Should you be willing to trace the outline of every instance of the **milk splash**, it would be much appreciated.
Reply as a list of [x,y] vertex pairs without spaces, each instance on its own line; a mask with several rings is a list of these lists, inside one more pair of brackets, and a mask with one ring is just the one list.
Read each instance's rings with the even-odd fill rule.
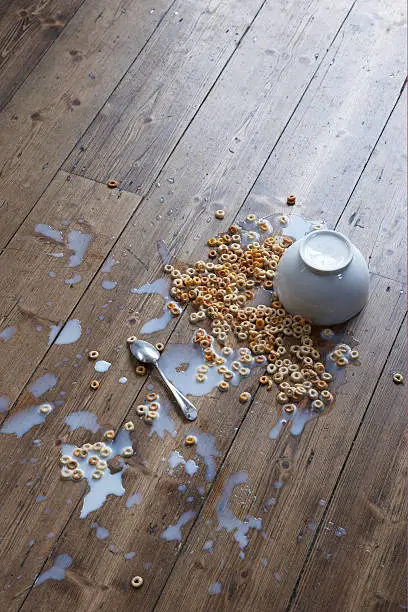
[[140,295],[160,295],[164,300],[163,313],[161,317],[151,319],[145,323],[140,332],[142,334],[151,334],[161,330],[165,329],[172,317],[172,315],[166,305],[171,301],[169,294],[169,281],[165,278],[161,278],[151,283],[147,283],[138,288],[132,288],[129,293]]
[[230,501],[235,487],[248,481],[248,474],[245,472],[238,472],[231,475],[228,479],[224,488],[217,506],[218,525],[217,530],[226,529],[229,533],[233,532],[235,541],[237,542],[242,550],[247,546],[248,542],[247,532],[252,528],[259,530],[262,528],[262,519],[250,516],[246,516],[244,522],[236,517],[230,507]]
[[[88,491],[84,498],[83,504],[79,518],[85,518],[89,514],[102,507],[106,501],[108,496],[111,495],[120,497],[124,495],[125,490],[122,484],[122,475],[127,466],[123,463],[121,470],[113,474],[109,467],[104,471],[103,477],[99,480],[94,480],[91,475],[94,470],[93,466],[89,465],[88,458],[76,458],[78,464],[78,468],[82,470],[89,487]],[[122,459],[121,453],[124,447],[132,447],[132,443],[129,434],[126,430],[121,430],[116,437],[114,441],[105,441],[105,445],[111,449],[111,453],[109,460],[119,456]],[[66,444],[61,447],[61,455],[67,455],[71,456],[75,446]]]

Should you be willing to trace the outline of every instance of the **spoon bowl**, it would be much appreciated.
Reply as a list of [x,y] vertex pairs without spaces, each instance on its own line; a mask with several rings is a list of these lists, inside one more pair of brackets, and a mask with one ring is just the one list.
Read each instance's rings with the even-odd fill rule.
[[174,397],[187,420],[192,421],[197,418],[197,411],[194,405],[171,383],[160,368],[159,365],[160,352],[149,342],[141,340],[137,340],[130,344],[130,353],[140,362],[154,365],[157,369],[163,380]]
[[150,343],[142,340],[138,340],[130,345],[130,350],[133,356],[139,361],[143,363],[147,363],[154,364],[158,361],[160,357],[160,352]]

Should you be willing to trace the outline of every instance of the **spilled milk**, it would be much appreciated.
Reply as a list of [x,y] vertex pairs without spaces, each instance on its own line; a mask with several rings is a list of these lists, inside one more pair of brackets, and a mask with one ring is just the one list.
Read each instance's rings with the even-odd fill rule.
[[15,334],[17,330],[17,326],[7,326],[0,334],[0,339],[4,341],[5,342],[9,341]]
[[181,542],[182,538],[182,534],[181,529],[185,524],[192,520],[196,516],[196,512],[192,511],[188,511],[183,513],[175,525],[171,525],[165,529],[161,535],[161,538],[167,541],[171,541],[176,540]]
[[[88,234],[82,232],[78,230],[72,230],[68,232],[66,244],[68,248],[73,252],[69,257],[68,263],[66,267],[70,268],[79,266],[83,261],[87,250],[92,241],[92,237]],[[55,230],[49,225],[45,224],[36,224],[34,228],[36,232],[53,241],[64,245],[64,239],[61,231]],[[60,253],[55,256],[60,256]]]
[[67,322],[63,327],[61,323],[56,325],[50,325],[50,331],[48,341],[49,346],[53,342],[57,345],[61,345],[70,344],[76,342],[81,336],[81,322],[77,319],[72,319]]
[[65,577],[66,570],[71,566],[72,562],[72,557],[66,554],[59,554],[56,558],[52,567],[40,574],[34,582],[34,586],[38,586],[47,581],[48,580],[63,580]]
[[187,474],[191,477],[198,471],[199,467],[193,459],[186,460],[178,451],[174,451],[170,456],[169,461],[169,475],[173,474],[174,469],[180,465],[183,466]]
[[168,278],[161,278],[151,283],[147,283],[138,288],[132,288],[129,293],[140,295],[160,295],[164,300],[163,312],[162,317],[154,318],[146,322],[140,331],[141,334],[151,334],[161,330],[165,329],[172,317],[172,313],[168,310],[167,305],[171,300],[169,293],[170,284]]
[[66,417],[64,422],[69,428],[69,432],[71,432],[81,428],[83,428],[96,434],[100,427],[97,420],[96,414],[85,410],[84,411],[72,412]]
[[[126,469],[126,465],[123,461],[121,470],[113,474],[108,467],[104,472],[103,477],[99,480],[95,480],[90,476],[94,470],[93,466],[89,465],[87,458],[77,458],[78,466],[83,472],[85,481],[86,479],[89,489],[84,498],[83,504],[79,518],[85,518],[90,513],[102,507],[106,501],[109,495],[118,496],[123,496],[125,492],[122,482],[122,473]],[[105,441],[105,445],[111,449],[110,460],[116,457],[122,458],[121,451],[126,447],[132,447],[132,443],[130,437],[129,432],[125,430],[121,430],[113,441]],[[63,444],[61,450],[61,455],[72,455],[75,445]]]
[[125,503],[126,508],[131,508],[135,505],[140,505],[142,502],[142,495],[138,492],[136,492],[127,498],[126,505]]
[[[192,341],[190,344],[181,344],[167,345],[165,350],[160,357],[160,367],[173,384],[185,395],[200,396],[207,394],[217,387],[220,382],[224,380],[223,374],[219,373],[217,366],[209,367],[204,382],[199,382],[196,380],[197,368],[209,364],[205,361],[202,347]],[[222,355],[225,360],[223,364],[228,369],[233,372],[233,376],[229,382],[230,385],[237,386],[244,377],[232,368],[232,363],[240,358],[240,353],[234,350],[230,355]],[[253,359],[251,363],[240,364],[248,369],[248,375],[253,367],[266,364],[266,358],[263,364],[256,364]]]
[[38,398],[55,386],[57,383],[58,378],[54,374],[48,373],[36,379],[28,388],[32,395],[36,398]]
[[247,532],[252,528],[258,530],[262,529],[262,519],[247,515],[243,521],[236,517],[230,507],[230,501],[235,487],[248,481],[248,474],[245,472],[238,472],[231,475],[228,479],[223,490],[219,501],[217,505],[217,513],[218,521],[217,532],[224,528],[230,533],[232,532],[235,540],[239,545],[242,550],[247,546],[248,542]]
[[5,421],[0,429],[0,433],[5,434],[14,434],[19,438],[29,431],[34,426],[42,424],[49,415],[50,415],[54,408],[54,404],[50,403],[51,409],[49,413],[42,413],[40,410],[40,405],[34,405],[26,409],[14,413]]

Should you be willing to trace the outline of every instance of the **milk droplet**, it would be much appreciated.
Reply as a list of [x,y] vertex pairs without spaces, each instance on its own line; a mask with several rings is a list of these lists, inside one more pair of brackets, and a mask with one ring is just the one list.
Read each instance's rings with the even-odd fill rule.
[[75,274],[72,278],[64,280],[65,284],[70,284],[70,285],[79,283],[81,280],[81,275],[79,274]]
[[88,234],[84,234],[77,230],[73,230],[68,233],[68,240],[67,245],[73,252],[69,259],[67,267],[76,267],[80,265],[83,261],[84,257],[89,246],[92,241],[92,237]]
[[49,225],[45,224],[36,224],[34,228],[36,232],[42,234],[43,236],[48,238],[59,243],[63,243],[63,239],[62,234],[60,231],[52,229],[53,228]]
[[0,334],[0,339],[1,339],[6,342],[10,340],[15,334],[17,330],[17,326],[7,326]]
[[47,373],[37,379],[28,387],[32,395],[36,398],[41,396],[48,391],[57,384],[57,376],[51,373]]
[[66,554],[59,554],[56,558],[52,567],[47,570],[38,576],[34,583],[34,586],[38,586],[48,580],[63,580],[65,576],[66,569],[70,567],[72,563],[72,557]]
[[91,528],[96,530],[96,537],[101,540],[104,540],[108,538],[110,532],[105,528],[101,526],[96,522],[92,522],[90,525]]
[[142,503],[142,495],[138,492],[137,492],[130,496],[129,496],[125,504],[126,508],[130,508],[134,506],[134,505],[138,505]]
[[192,511],[188,511],[183,513],[175,525],[170,526],[161,534],[161,538],[167,541],[171,541],[176,540],[181,542],[182,538],[181,528],[190,521],[196,516],[196,512]]
[[95,362],[94,368],[96,372],[103,373],[107,372],[111,366],[111,363],[103,360],[99,360]]
[[222,586],[220,582],[212,582],[209,588],[208,593],[211,595],[220,594],[222,591]]
[[107,290],[111,290],[115,288],[116,287],[118,283],[115,281],[103,280],[101,284],[103,289]]
[[3,396],[0,396],[0,413],[8,411],[11,401],[9,397],[5,395],[1,395]]
[[117,265],[119,262],[114,259],[112,255],[109,255],[103,267],[102,268],[102,272],[110,272],[113,266]]

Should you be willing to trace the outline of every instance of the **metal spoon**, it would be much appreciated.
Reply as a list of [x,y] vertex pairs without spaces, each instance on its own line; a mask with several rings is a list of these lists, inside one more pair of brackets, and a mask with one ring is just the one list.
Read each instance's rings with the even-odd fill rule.
[[158,361],[160,357],[160,352],[150,343],[142,340],[138,340],[131,344],[130,345],[130,350],[133,356],[140,362],[153,364],[157,369],[166,385],[172,393],[183,413],[186,418],[191,421],[195,420],[197,417],[197,411],[193,404],[169,381],[158,365]]

